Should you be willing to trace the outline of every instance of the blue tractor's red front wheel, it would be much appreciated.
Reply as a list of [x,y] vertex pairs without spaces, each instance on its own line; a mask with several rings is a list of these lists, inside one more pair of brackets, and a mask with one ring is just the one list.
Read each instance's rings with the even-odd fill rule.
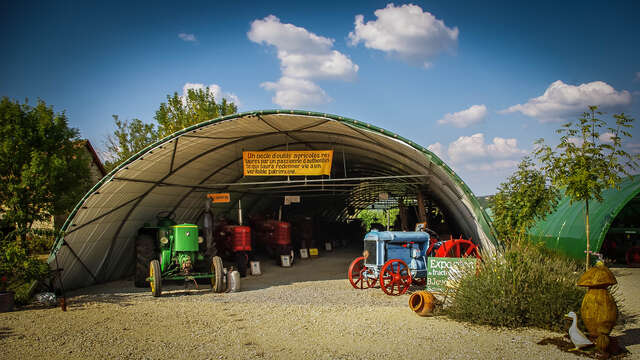
[[348,271],[348,278],[350,283],[354,288],[359,289],[364,289],[375,286],[376,279],[371,277],[366,276],[369,270],[365,267],[364,263],[365,257],[359,257],[354,259],[350,265]]
[[386,294],[395,296],[405,294],[411,285],[412,279],[407,264],[402,260],[398,259],[390,259],[383,266],[380,273],[380,285],[382,289]]

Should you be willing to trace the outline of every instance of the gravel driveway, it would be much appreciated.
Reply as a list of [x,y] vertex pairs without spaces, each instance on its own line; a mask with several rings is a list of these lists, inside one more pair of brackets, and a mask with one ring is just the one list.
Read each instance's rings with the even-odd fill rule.
[[[165,288],[162,298],[153,298],[148,290],[133,287],[132,281],[116,281],[79,290],[70,294],[68,312],[63,312],[58,308],[28,309],[0,315],[0,358],[15,359],[45,358],[50,359],[142,358],[155,359],[183,358],[200,359],[400,359],[577,359],[576,355],[564,352],[552,345],[537,345],[543,338],[560,338],[563,334],[534,329],[512,330],[474,326],[455,322],[443,317],[420,318],[407,307],[408,295],[389,297],[379,289],[354,290],[345,278],[347,266],[359,251],[342,250],[319,258],[296,262],[293,268],[280,268],[262,261],[263,276],[242,279],[243,292],[214,294],[206,289],[194,290],[174,285]],[[640,269],[616,269],[627,312],[638,313],[640,309]],[[632,353],[628,358],[640,358],[640,331],[638,323],[632,322],[615,332]]]

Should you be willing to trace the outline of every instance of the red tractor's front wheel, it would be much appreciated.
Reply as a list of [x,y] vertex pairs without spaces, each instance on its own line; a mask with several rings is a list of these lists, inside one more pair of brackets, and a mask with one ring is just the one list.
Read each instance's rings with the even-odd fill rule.
[[365,276],[368,271],[364,264],[365,257],[358,257],[352,261],[349,267],[348,274],[348,278],[350,283],[354,288],[359,289],[363,289],[371,287],[375,285],[376,279]]
[[393,295],[395,296],[404,294],[410,287],[412,280],[407,264],[403,261],[399,259],[390,259],[383,266],[380,273],[380,285],[383,291],[388,295]]

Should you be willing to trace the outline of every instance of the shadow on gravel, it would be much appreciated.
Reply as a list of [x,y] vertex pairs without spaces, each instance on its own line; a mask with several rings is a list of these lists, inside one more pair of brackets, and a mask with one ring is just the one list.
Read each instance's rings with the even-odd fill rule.
[[2,339],[10,337],[15,335],[12,329],[8,327],[0,327],[0,339]]
[[620,344],[621,345],[626,347],[640,344],[640,328],[634,328],[632,329],[625,329],[620,336],[617,337]]
[[[330,252],[322,252],[319,257],[308,259],[296,259],[292,267],[284,268],[276,264],[274,259],[259,255],[258,259],[261,265],[262,275],[258,276],[249,275],[241,279],[241,292],[249,292],[278,286],[304,282],[334,280],[343,280],[346,288],[351,288],[347,279],[347,271],[349,264],[362,252],[361,248],[345,248]],[[67,292],[67,308],[74,310],[84,310],[88,304],[99,303],[113,304],[124,307],[131,306],[142,297],[152,298],[150,288],[136,288],[131,278],[96,285]],[[198,290],[193,283],[188,283],[186,289],[182,282],[165,282],[163,286],[162,298],[167,298],[189,296],[199,296],[211,294],[210,284],[201,283]],[[229,261],[224,261],[224,266],[228,268],[236,265]]]
[[568,335],[560,336],[561,337],[547,338],[543,339],[536,344],[541,345],[552,345],[564,352],[573,354],[582,357],[594,359],[621,359],[630,355],[630,353],[625,347],[621,340],[621,337],[610,337],[610,344],[609,348],[611,352],[610,354],[606,354],[600,353],[592,346],[585,348],[584,350],[570,351],[568,350],[575,348]]
[[286,268],[277,265],[275,259],[264,257],[257,257],[260,262],[262,275],[256,276],[247,275],[247,277],[241,279],[241,287],[243,292],[268,288],[274,286],[289,285],[295,283],[304,282],[334,280],[343,280],[348,283],[347,276],[347,271],[350,264],[356,257],[360,256],[362,249],[349,248],[345,249],[344,248],[329,252],[322,252],[321,256],[307,259],[296,258],[292,267]]

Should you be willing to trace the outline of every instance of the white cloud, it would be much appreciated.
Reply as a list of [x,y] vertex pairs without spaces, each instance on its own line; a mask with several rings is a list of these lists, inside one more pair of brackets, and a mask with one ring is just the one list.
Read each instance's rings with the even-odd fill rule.
[[486,146],[484,142],[484,134],[478,133],[471,136],[461,136],[456,140],[449,144],[447,153],[452,162],[457,163],[462,163],[473,158],[479,158],[487,156],[486,150]]
[[583,144],[583,139],[578,137],[568,137],[567,140],[567,142],[571,143],[576,146],[579,147],[581,147]]
[[201,83],[191,83],[187,82],[183,87],[183,95],[182,93],[183,102],[186,97],[187,93],[189,89],[193,89],[197,90],[200,89],[204,90],[208,87],[210,92],[214,97],[217,103],[221,101],[224,97],[228,101],[233,102],[236,106],[240,107],[241,103],[239,99],[235,94],[227,92],[223,92],[220,86],[216,84],[205,85]]
[[520,112],[525,115],[536,118],[541,122],[560,121],[564,120],[568,116],[575,115],[586,111],[589,105],[609,106],[626,105],[631,102],[631,95],[627,90],[616,91],[613,87],[602,81],[597,81],[579,85],[577,86],[565,84],[561,80],[557,80],[550,85],[545,91],[543,95],[536,98],[530,99],[526,104],[518,104],[501,111],[501,113],[507,113]]
[[259,86],[271,91],[275,91],[275,96],[271,99],[274,103],[284,108],[293,108],[302,105],[317,105],[329,102],[332,99],[326,94],[324,90],[311,81],[307,80],[287,77],[281,77],[278,82],[264,82]]
[[183,33],[179,33],[178,36],[181,39],[186,42],[197,42],[197,40],[194,34]]
[[469,126],[480,122],[486,117],[487,113],[487,109],[485,105],[474,105],[466,109],[458,112],[452,113],[447,113],[442,119],[438,120],[438,124],[450,124],[458,128],[465,128]]
[[606,132],[602,134],[599,137],[600,142],[603,143],[612,144],[613,142],[613,140],[614,134],[610,132]]
[[433,153],[441,159],[443,159],[444,153],[442,144],[439,142],[435,142],[437,143],[432,144],[427,147],[427,149]]
[[494,137],[491,144],[485,144],[484,134],[478,133],[471,136],[462,136],[449,144],[447,151],[448,156],[452,163],[462,166],[468,170],[475,171],[485,171],[512,168],[518,164],[518,160],[527,152],[518,148],[516,138],[508,138]]
[[[247,35],[250,40],[256,43],[274,46],[277,50],[277,56],[280,61],[282,76],[278,82],[266,82],[260,85],[265,89],[275,91],[274,102],[281,106],[296,107],[314,105],[326,102],[330,99],[323,90],[310,80],[315,79],[351,80],[355,78],[359,69],[358,65],[353,63],[349,57],[333,49],[334,39],[319,36],[303,28],[290,24],[281,23],[279,18],[271,14],[263,19],[254,20]],[[299,90],[301,94],[294,94]]]
[[364,22],[364,15],[356,15],[354,31],[349,33],[350,44],[355,46],[363,41],[365,47],[382,51],[407,61],[429,67],[432,58],[442,52],[455,52],[459,31],[457,27],[451,28],[447,27],[442,20],[436,19],[434,15],[413,4],[407,4],[397,7],[392,2],[383,9],[378,9],[374,13],[378,20]]
[[506,169],[513,169],[518,165],[519,161],[515,160],[496,160],[498,161],[493,161],[474,163],[465,164],[465,168],[470,171],[492,171]]
[[508,138],[494,137],[493,142],[487,146],[488,153],[495,158],[499,158],[520,157],[526,153],[525,151],[518,148],[517,145],[517,140],[514,138]]

